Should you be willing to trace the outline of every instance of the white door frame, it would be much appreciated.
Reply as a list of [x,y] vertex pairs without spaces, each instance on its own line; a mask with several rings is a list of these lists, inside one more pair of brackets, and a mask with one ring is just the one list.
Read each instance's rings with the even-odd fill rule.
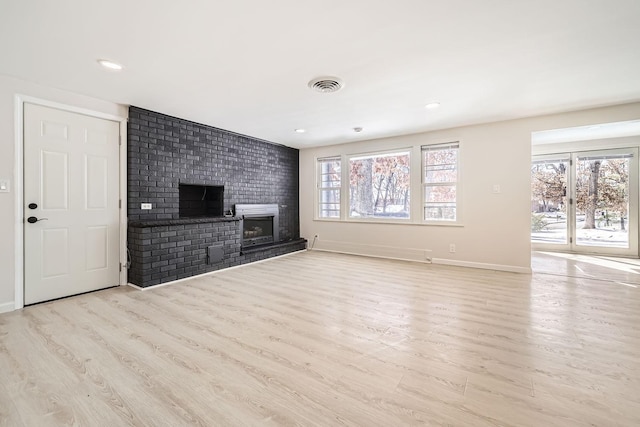
[[127,239],[127,195],[126,191],[127,185],[127,166],[126,162],[127,144],[127,118],[118,116],[23,95],[15,95],[15,142],[14,179],[15,221],[14,225],[15,235],[15,288],[14,305],[16,310],[24,307],[24,214],[24,202],[23,198],[24,182],[23,170],[24,152],[24,103],[30,103],[65,111],[118,122],[120,129],[119,164],[120,169],[119,180],[119,196],[121,201],[119,218],[120,234],[119,257],[122,266],[119,278],[119,285],[125,285],[127,281],[127,271],[126,267],[127,257],[126,243]]
[[[603,154],[607,152],[625,152],[630,151],[633,155],[630,162],[629,203],[629,217],[634,211],[636,216],[640,216],[639,208],[640,200],[639,194],[640,182],[640,176],[636,175],[638,168],[638,152],[640,148],[636,137],[630,144],[623,144],[597,145],[593,147],[581,146],[571,146],[565,151],[537,154],[532,154],[532,159],[565,160],[569,163],[567,174],[567,210],[566,214],[567,220],[567,242],[563,244],[556,244],[531,242],[533,251],[559,251],[563,252],[637,258],[640,251],[640,229],[635,221],[628,220],[629,240],[629,249],[612,248],[601,250],[597,246],[591,247],[577,244],[576,225],[576,204],[569,204],[569,199],[576,200],[576,166],[578,157],[582,154],[588,153]],[[569,237],[574,238],[570,242]]]
[[[637,258],[639,253],[638,237],[639,233],[637,220],[639,216],[638,208],[639,190],[638,182],[640,178],[638,171],[638,147],[625,147],[621,148],[594,149],[578,151],[570,153],[572,162],[572,167],[570,168],[571,196],[575,202],[572,208],[572,221],[571,226],[573,230],[573,241],[570,245],[570,251],[577,253],[590,253],[614,256],[623,256]],[[577,163],[579,158],[587,155],[604,156],[608,153],[621,154],[631,153],[631,157],[629,160],[629,209],[627,221],[628,239],[628,249],[618,248],[606,248],[595,246],[591,247],[587,245],[578,245],[577,232],[576,233],[577,223],[576,217],[577,207],[575,201],[577,198]]]

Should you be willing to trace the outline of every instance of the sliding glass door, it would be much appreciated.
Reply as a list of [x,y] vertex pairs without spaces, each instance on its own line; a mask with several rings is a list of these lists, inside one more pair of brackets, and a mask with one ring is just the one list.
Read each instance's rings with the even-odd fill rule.
[[638,256],[638,221],[637,217],[638,195],[638,175],[637,148],[568,153],[534,157],[531,167],[531,239],[535,249],[618,255]]
[[532,196],[531,201],[531,237],[533,242],[552,247],[563,247],[569,244],[568,211],[569,200],[567,191],[569,178],[570,154],[565,154],[550,156],[540,156],[533,159],[531,169]]

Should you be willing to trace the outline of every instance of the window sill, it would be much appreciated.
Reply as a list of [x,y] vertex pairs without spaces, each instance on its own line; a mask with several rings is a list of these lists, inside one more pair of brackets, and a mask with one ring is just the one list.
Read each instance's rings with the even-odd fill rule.
[[388,220],[373,219],[369,220],[361,219],[348,219],[314,218],[314,221],[323,222],[353,223],[366,224],[375,224],[396,225],[419,226],[451,227],[464,227],[464,223],[455,223],[433,222],[419,222],[408,220],[405,221],[401,220],[396,220],[392,221]]

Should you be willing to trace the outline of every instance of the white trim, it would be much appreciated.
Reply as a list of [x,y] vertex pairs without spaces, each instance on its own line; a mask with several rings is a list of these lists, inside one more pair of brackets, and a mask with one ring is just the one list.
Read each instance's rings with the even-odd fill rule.
[[[24,117],[24,103],[30,103],[60,110],[112,121],[119,123],[122,142],[119,153],[120,163],[120,184],[119,191],[123,206],[120,216],[120,236],[119,259],[126,259],[126,173],[127,169],[126,158],[126,130],[127,118],[74,106],[25,95],[16,94],[14,98],[15,106],[14,112],[15,153],[14,198],[16,206],[15,213],[15,294],[13,306],[15,310],[24,308],[24,246],[23,223],[24,211],[23,204],[23,188],[24,184],[23,169],[24,143],[23,139]],[[126,284],[126,272],[123,267],[124,274],[120,274],[119,285]]]
[[35,97],[17,94],[16,99],[22,103],[31,103],[42,106],[56,109],[73,113],[76,113],[117,122],[124,122],[126,125],[127,118],[123,117],[75,106],[51,101]]
[[123,286],[127,284],[128,272],[127,266],[128,258],[127,248],[128,230],[127,226],[128,222],[127,212],[128,208],[127,179],[127,173],[128,169],[127,164],[127,119],[120,118],[120,144],[119,148],[120,168],[120,188],[119,195],[121,203],[120,210],[120,261],[121,269],[119,279],[119,285]]
[[519,267],[510,265],[492,264],[448,259],[433,258],[431,263],[436,264],[481,269],[502,271],[509,272],[524,274],[532,274],[532,268]]
[[241,268],[246,266],[265,262],[284,257],[289,256],[301,252],[306,251],[306,249],[302,249],[296,251],[272,257],[247,263],[229,267],[217,270],[172,281],[144,287],[139,286],[131,283],[127,283],[127,285],[141,291],[146,291],[154,289],[187,281],[194,279],[199,278],[210,276],[223,272],[234,269]]
[[[394,224],[411,223],[417,221],[413,216],[413,203],[410,203],[409,210],[407,218],[379,217],[353,217],[350,215],[351,211],[350,206],[351,201],[349,189],[351,165],[352,159],[359,160],[379,156],[396,156],[405,154],[409,156],[409,195],[413,194],[413,190],[412,179],[415,175],[413,162],[416,146],[408,146],[387,150],[375,150],[370,152],[346,154],[341,157],[345,160],[341,164],[341,168],[342,172],[341,177],[341,220],[348,222],[377,222]],[[344,186],[342,183],[348,183]]]
[[[575,151],[531,155],[531,165],[538,161],[564,161],[568,163],[567,178],[567,185],[569,189],[567,199],[577,200],[576,189],[578,159],[584,156],[601,156],[605,157],[610,154],[630,154],[629,163],[629,207],[627,227],[628,231],[628,248],[608,247],[604,245],[600,246],[578,245],[576,220],[577,204],[568,204],[566,215],[567,222],[566,227],[566,243],[550,243],[531,241],[532,251],[554,251],[609,256],[632,257],[639,257],[640,228],[638,224],[639,208],[640,201],[638,200],[640,175],[638,177],[638,167],[639,141],[638,137],[620,138],[626,141],[634,141],[635,145],[612,148],[594,149],[587,145],[574,145]],[[585,144],[584,140],[579,144]]]
[[[344,161],[342,154],[337,156],[319,157],[314,158],[315,175],[314,176],[315,183],[314,206],[314,220],[339,221],[343,221],[344,214],[344,210],[342,201],[344,196],[343,186],[344,178],[344,173],[342,172],[342,168]],[[320,217],[320,209],[321,205],[320,200],[322,191],[327,190],[332,188],[335,189],[339,189],[340,200],[339,207],[339,215],[337,218],[325,217]],[[320,161],[326,161],[328,160],[339,161],[341,169],[340,178],[340,187],[322,187],[321,177],[322,171],[320,165]]]
[[[463,211],[464,207],[463,198],[464,186],[463,182],[464,168],[463,152],[462,148],[464,144],[463,138],[442,138],[434,141],[384,150],[384,149],[361,152],[351,152],[321,156],[314,156],[314,175],[315,185],[313,221],[356,223],[391,224],[436,226],[437,227],[443,226],[464,227],[464,221]],[[379,155],[390,155],[408,153],[410,157],[410,193],[415,195],[418,190],[420,194],[420,203],[410,203],[409,218],[392,218],[374,217],[366,218],[349,216],[349,207],[350,201],[349,186],[344,184],[350,182],[349,167],[351,159],[364,158]],[[423,147],[441,145],[458,144],[456,193],[456,221],[442,220],[424,220],[424,194],[423,171],[424,167],[422,151]],[[341,164],[340,218],[324,218],[319,216],[321,188],[319,162],[331,159],[339,160]]]
[[[463,187],[462,149],[463,144],[461,140],[437,143],[424,144],[420,146],[420,210],[418,219],[425,225],[443,225],[442,223],[453,225],[461,225],[462,219],[462,214],[461,203],[463,191]],[[438,146],[442,147],[456,145],[457,152],[456,161],[456,181],[453,183],[449,182],[437,183],[436,182],[426,183],[425,171],[426,167],[424,152],[430,150],[424,150],[425,147],[433,147]],[[425,188],[428,184],[433,185],[455,185],[456,189],[456,199],[455,203],[456,215],[456,220],[426,220],[424,217],[424,211],[426,203],[425,196]],[[447,148],[440,148],[441,150]]]
[[363,247],[376,247],[394,250],[392,249],[415,251],[417,255],[420,251],[424,252],[424,259],[405,257],[389,256],[377,254],[365,253],[361,251],[345,249],[345,250],[334,248],[320,248],[316,247],[308,250],[337,253],[377,258],[426,263],[455,266],[470,268],[493,270],[517,273],[526,274],[531,274],[533,269],[507,265],[492,264],[437,258],[431,258],[426,255],[432,250],[421,249],[399,248],[395,248],[388,246],[356,244],[348,243],[354,246],[359,245]]
[[409,147],[405,149],[385,151],[375,151],[370,153],[358,154],[349,155],[347,160],[350,161],[354,160],[354,161],[367,159],[376,157],[387,156],[399,156],[407,154],[411,157],[411,152],[413,147]]
[[0,313],[4,313],[9,312],[15,310],[14,305],[15,307],[15,303],[13,302],[10,302],[6,303],[0,304]]
[[449,222],[418,222],[411,220],[406,220],[406,222],[400,222],[400,220],[388,221],[377,219],[373,219],[369,220],[365,219],[359,219],[345,220],[334,218],[318,218],[311,221],[326,222],[353,223],[379,224],[394,225],[404,225],[438,227],[465,227],[465,223]]
[[26,97],[19,95],[15,95],[14,131],[15,135],[14,184],[15,216],[14,222],[15,248],[15,273],[14,310],[22,309],[24,305],[24,246],[23,223],[24,214],[23,201],[23,107]]
[[339,250],[326,249],[316,248],[311,248],[307,250],[322,252],[335,253],[355,256],[359,256],[373,258],[393,260],[409,262],[413,262],[427,264],[431,264],[433,259],[427,258],[424,260],[409,258],[394,257],[379,255],[369,254]]
[[378,258],[393,259],[406,261],[427,262],[431,262],[431,254],[432,250],[424,248],[414,248],[400,247],[385,245],[367,244],[351,242],[324,240],[317,240],[312,249],[322,251],[374,257]]

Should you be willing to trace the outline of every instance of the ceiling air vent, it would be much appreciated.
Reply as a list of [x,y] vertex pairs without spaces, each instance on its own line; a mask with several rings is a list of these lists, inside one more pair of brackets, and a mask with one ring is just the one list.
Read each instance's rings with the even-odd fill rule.
[[339,78],[333,77],[320,77],[312,80],[308,83],[309,87],[314,90],[321,93],[332,93],[337,91],[344,87],[343,82]]

